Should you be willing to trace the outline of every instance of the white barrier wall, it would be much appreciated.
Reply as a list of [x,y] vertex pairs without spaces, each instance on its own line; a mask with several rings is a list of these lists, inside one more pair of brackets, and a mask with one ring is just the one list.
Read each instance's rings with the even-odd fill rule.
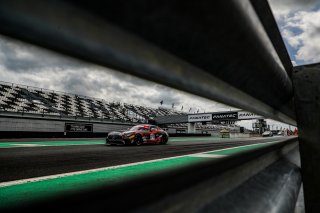
[[93,126],[93,132],[101,133],[106,132],[117,131],[122,130],[126,130],[126,129],[131,127],[134,125],[127,125],[111,124],[102,124],[94,123]]
[[251,136],[249,134],[243,133],[230,133],[230,138],[248,138]]
[[26,131],[47,132],[64,132],[64,128],[65,122],[63,121],[46,120],[34,119],[12,118],[4,118],[0,117],[0,131]]
[[[26,132],[30,131],[35,132],[64,132],[65,130],[65,123],[69,123],[78,122],[80,121],[59,121],[53,120],[37,119],[15,118],[0,117],[0,132],[3,131],[21,131]],[[118,130],[124,130],[128,128],[134,126],[132,125],[125,124],[93,123],[93,133],[94,132],[100,133],[113,131]],[[93,122],[84,122],[87,123],[91,123]]]

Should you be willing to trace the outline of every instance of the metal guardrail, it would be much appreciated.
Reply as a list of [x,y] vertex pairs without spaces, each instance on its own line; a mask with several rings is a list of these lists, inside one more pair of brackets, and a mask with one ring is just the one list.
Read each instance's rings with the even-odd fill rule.
[[320,177],[320,166],[319,162],[320,150],[320,130],[320,105],[319,103],[320,97],[319,93],[320,89],[320,63],[316,64],[303,65],[294,68],[293,75],[293,82],[295,86],[295,101],[297,112],[297,117],[299,132],[301,163],[304,184],[304,197],[306,208],[306,212],[319,212],[320,206],[320,185],[319,181]]
[[[0,33],[72,56],[175,88],[277,120],[295,125],[295,110],[293,106],[293,88],[291,78],[292,66],[268,4],[265,0],[193,1],[178,0],[168,1],[147,0],[129,1],[89,1],[81,0],[76,3],[70,0],[64,1],[19,0],[13,1],[5,0],[0,2]],[[134,209],[138,211],[151,210],[169,210],[172,206],[182,210],[192,210],[199,206],[191,202],[196,193],[201,193],[196,187],[203,189],[212,187],[211,198],[202,193],[200,198],[208,199],[197,203],[209,208],[219,196],[233,191],[250,177],[260,174],[268,166],[275,168],[273,163],[283,155],[283,148],[297,139],[230,157],[220,161],[196,165],[162,174],[156,174],[116,185],[60,198],[39,204],[32,205],[25,208],[41,209],[60,210],[70,206],[74,210],[97,210],[103,208],[127,211]],[[281,169],[267,170],[278,178],[288,175],[289,179],[268,185],[265,189],[289,189],[285,193],[289,194],[268,207],[281,206],[276,212],[291,211],[296,199],[301,180],[299,169],[290,163],[277,164]],[[156,202],[162,195],[169,199],[172,193],[177,200],[184,201],[184,195],[188,195],[188,199],[180,207],[163,199],[158,206]],[[259,193],[262,202],[269,198],[265,193]],[[119,201],[125,201],[126,205],[119,205]],[[92,198],[88,204],[88,196]],[[151,204],[146,208],[145,203]]]
[[[125,72],[233,106],[251,111],[255,113],[291,124],[295,124],[295,117],[292,105],[292,83],[279,58],[276,50],[282,49],[283,45],[275,48],[268,36],[252,4],[248,0],[214,1],[202,1],[201,3],[193,1],[170,1],[166,2],[150,1],[129,2],[117,1],[104,1],[103,5],[99,5],[99,1],[77,1],[76,5],[71,1],[50,1],[33,0],[26,2],[21,0],[13,1],[1,1],[0,8],[0,31],[5,34],[70,55]],[[263,10],[271,10],[266,5]],[[268,25],[276,26],[275,22]],[[223,17],[224,22],[218,21]]]

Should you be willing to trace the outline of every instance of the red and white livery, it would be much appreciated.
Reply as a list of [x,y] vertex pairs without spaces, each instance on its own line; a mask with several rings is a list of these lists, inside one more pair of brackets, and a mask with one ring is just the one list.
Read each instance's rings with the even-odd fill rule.
[[123,132],[119,132],[115,131],[109,133],[106,140],[106,144],[113,145],[139,145],[137,146],[144,144],[165,144],[167,143],[169,138],[168,133],[157,126],[148,124],[141,124],[143,125],[138,125],[134,126],[128,130]]

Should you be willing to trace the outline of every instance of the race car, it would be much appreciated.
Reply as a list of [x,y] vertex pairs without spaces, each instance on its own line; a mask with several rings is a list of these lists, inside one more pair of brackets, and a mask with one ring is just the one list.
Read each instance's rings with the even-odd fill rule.
[[113,145],[135,145],[139,146],[143,144],[165,144],[167,143],[169,138],[168,133],[157,126],[148,124],[141,124],[143,125],[138,125],[134,126],[128,130],[123,132],[115,131],[109,133],[106,140],[106,144]]

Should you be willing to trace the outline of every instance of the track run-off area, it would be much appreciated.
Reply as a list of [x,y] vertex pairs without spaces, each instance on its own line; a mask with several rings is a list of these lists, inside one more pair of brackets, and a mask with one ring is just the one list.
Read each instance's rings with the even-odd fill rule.
[[52,141],[42,139],[38,139],[21,141],[13,140],[0,141],[0,209],[40,199],[43,199],[93,187],[98,187],[102,185],[118,183],[127,179],[165,170],[173,169],[196,163],[205,161],[209,159],[216,159],[252,149],[257,149],[289,139],[289,137],[277,137],[266,138],[224,138],[203,137],[171,138],[167,145],[119,146],[113,146],[105,145],[105,139],[68,139]]

